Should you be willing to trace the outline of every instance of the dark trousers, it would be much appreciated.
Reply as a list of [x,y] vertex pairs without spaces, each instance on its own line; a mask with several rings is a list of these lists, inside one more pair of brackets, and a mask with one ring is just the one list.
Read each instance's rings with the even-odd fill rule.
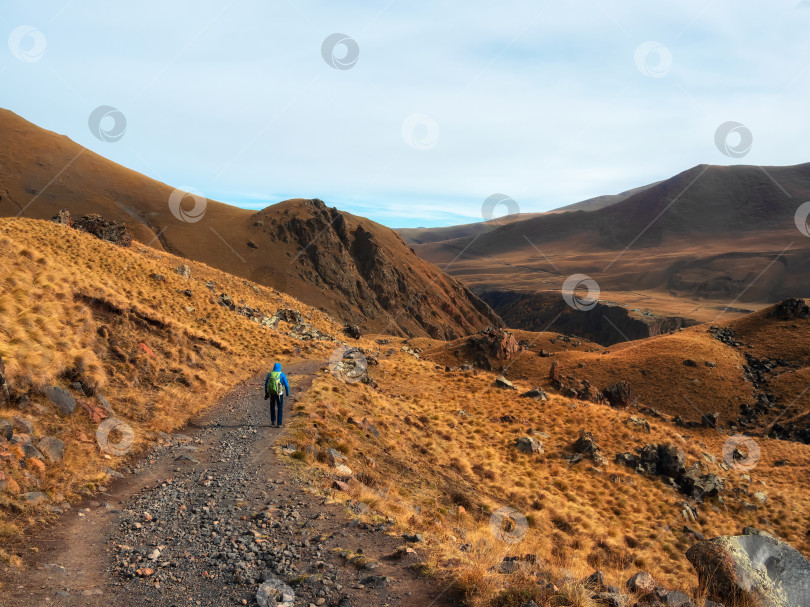
[[284,396],[282,395],[270,394],[270,401],[271,423],[274,424],[278,423],[280,426],[283,422],[283,402]]

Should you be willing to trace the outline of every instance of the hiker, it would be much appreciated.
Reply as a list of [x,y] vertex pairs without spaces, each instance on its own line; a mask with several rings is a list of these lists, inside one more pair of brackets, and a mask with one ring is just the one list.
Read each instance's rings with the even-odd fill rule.
[[289,396],[289,384],[285,374],[281,370],[281,363],[275,363],[272,371],[266,377],[264,388],[265,396],[265,400],[270,399],[271,421],[270,425],[281,428],[283,420],[283,408],[284,390],[286,390],[286,395]]

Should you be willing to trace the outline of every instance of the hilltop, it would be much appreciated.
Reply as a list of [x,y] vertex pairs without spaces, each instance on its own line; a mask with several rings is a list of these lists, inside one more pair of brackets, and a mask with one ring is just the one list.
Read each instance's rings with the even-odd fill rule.
[[136,241],[153,248],[191,259],[289,294],[348,323],[360,325],[363,330],[447,338],[458,337],[487,326],[501,324],[497,316],[459,282],[416,256],[395,232],[372,221],[329,208],[319,199],[295,199],[276,204],[257,212],[206,199],[201,194],[182,192],[110,161],[82,147],[65,137],[42,129],[6,110],[0,110],[0,137],[5,142],[0,154],[0,215],[50,219],[64,208],[76,217],[96,212],[109,221],[123,222]]

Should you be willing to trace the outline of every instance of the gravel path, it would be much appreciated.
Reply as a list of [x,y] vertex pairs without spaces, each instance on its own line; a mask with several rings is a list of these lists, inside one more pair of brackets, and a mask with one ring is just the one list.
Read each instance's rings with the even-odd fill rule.
[[[117,480],[101,498],[65,514],[58,523],[29,542],[36,550],[25,571],[4,575],[0,604],[103,606],[180,605],[257,605],[256,593],[261,585],[272,594],[270,605],[362,607],[396,605],[443,607],[456,604],[440,582],[419,577],[412,566],[423,558],[420,544],[407,542],[390,532],[385,522],[373,526],[354,520],[342,505],[326,504],[319,485],[296,478],[290,467],[279,461],[272,448],[285,432],[269,425],[269,410],[261,394],[261,377],[237,386],[215,407],[180,434],[169,435],[121,479]],[[296,395],[307,389],[321,364],[308,362],[287,370],[294,392],[285,403],[285,415],[293,409]]]

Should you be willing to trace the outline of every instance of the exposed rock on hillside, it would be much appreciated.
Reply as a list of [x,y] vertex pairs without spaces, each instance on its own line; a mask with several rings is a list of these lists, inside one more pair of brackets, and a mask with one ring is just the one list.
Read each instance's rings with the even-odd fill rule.
[[470,362],[481,369],[492,370],[492,361],[507,361],[519,353],[522,349],[511,332],[505,331],[499,328],[488,327],[475,335],[469,337],[464,344],[464,352],[459,354]]
[[82,216],[77,219],[72,219],[69,209],[61,209],[52,219],[53,222],[89,233],[103,240],[122,246],[130,246],[132,242],[132,235],[128,230],[124,223],[117,221],[109,221],[105,219],[99,214],[92,213]]
[[785,320],[791,320],[799,318],[808,318],[810,315],[810,308],[804,299],[790,298],[782,301],[775,306],[769,313],[769,317],[776,317]]
[[480,294],[481,298],[493,308],[510,328],[537,331],[554,330],[582,337],[605,346],[629,340],[641,339],[674,331],[697,324],[694,320],[682,317],[661,316],[641,311],[629,310],[621,306],[598,303],[588,311],[573,310],[563,300],[560,294],[555,292],[525,293],[506,291],[485,291]]
[[286,271],[297,271],[297,279],[307,283],[309,292],[316,288],[329,297],[328,307],[337,307],[339,317],[359,330],[368,327],[409,336],[424,335],[440,339],[453,339],[477,330],[484,325],[502,327],[502,321],[486,304],[473,295],[459,282],[418,258],[393,231],[367,220],[327,207],[319,198],[305,201],[291,201],[265,209],[255,216],[263,225],[253,227],[266,240],[288,245],[296,252],[291,261],[283,261]]
[[620,453],[616,455],[616,462],[634,468],[636,472],[651,475],[659,475],[673,479],[683,493],[699,501],[706,497],[712,497],[717,495],[725,489],[725,479],[720,478],[713,474],[702,474],[698,465],[694,465],[687,470],[685,463],[685,456],[683,451],[674,445],[668,444],[649,444],[637,449],[638,454],[628,453]]
[[686,555],[697,571],[701,585],[705,587],[711,599],[731,604],[747,604],[765,607],[792,607],[810,604],[810,563],[795,549],[786,543],[765,535],[745,535],[741,536],[722,536],[698,543],[688,550]]

